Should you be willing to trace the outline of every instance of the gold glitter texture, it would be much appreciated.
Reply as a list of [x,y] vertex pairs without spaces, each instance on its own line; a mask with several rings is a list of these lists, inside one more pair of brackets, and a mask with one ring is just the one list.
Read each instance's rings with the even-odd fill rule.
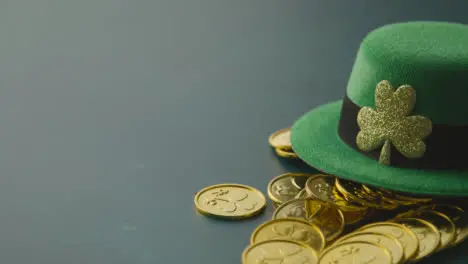
[[361,130],[357,135],[356,140],[357,146],[363,151],[371,151],[383,146],[380,153],[379,162],[386,165],[390,164],[391,144],[404,156],[408,158],[419,158],[423,156],[426,150],[426,145],[423,141],[432,131],[432,123],[428,118],[417,115],[410,116],[416,101],[416,92],[410,85],[402,85],[395,90],[388,81],[384,80],[377,84],[375,92],[375,100],[376,108],[375,110],[369,107],[363,107],[359,112],[357,118],[357,122]]

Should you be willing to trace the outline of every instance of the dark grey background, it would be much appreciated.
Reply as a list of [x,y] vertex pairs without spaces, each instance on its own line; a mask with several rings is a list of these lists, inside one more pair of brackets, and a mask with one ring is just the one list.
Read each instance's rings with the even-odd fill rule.
[[[390,22],[426,19],[468,22],[467,7],[462,1],[370,1],[184,0],[78,0],[4,0],[0,5],[0,262],[12,264],[21,263],[73,264],[220,263],[231,264],[240,263],[240,256],[255,226],[270,218],[271,208],[259,218],[242,222],[222,222],[208,219],[196,213],[193,204],[193,193],[208,185],[227,182],[248,184],[265,191],[267,183],[274,175],[304,169],[300,164],[291,164],[277,159],[267,144],[267,135],[280,128],[291,125],[296,118],[313,107],[342,96],[360,40],[373,28]],[[462,249],[465,245],[431,258],[427,263],[463,263]]]

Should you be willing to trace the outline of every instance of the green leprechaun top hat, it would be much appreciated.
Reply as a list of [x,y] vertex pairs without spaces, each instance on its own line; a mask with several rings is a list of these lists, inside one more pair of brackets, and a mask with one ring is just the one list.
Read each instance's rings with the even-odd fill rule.
[[293,148],[300,158],[310,165],[320,170],[342,178],[380,187],[416,194],[427,194],[449,196],[468,196],[468,25],[443,22],[409,22],[388,25],[377,29],[368,34],[362,42],[355,61],[344,98],[318,107],[301,117],[292,127],[291,138]]

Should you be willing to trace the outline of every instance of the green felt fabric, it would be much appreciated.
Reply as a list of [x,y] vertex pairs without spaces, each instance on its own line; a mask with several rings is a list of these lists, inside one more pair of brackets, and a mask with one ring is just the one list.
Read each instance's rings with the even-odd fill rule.
[[414,113],[430,118],[434,124],[450,124],[455,125],[468,124],[468,63],[468,26],[459,24],[440,22],[407,22],[388,25],[377,29],[367,35],[360,47],[352,71],[347,88],[348,97],[359,106],[374,106],[374,93],[376,84],[382,80],[388,80],[395,86],[406,84],[413,86],[417,93],[417,98]]
[[379,164],[378,162],[359,153],[342,142],[338,135],[338,125],[341,108],[341,101],[337,101],[319,107],[302,116],[292,127],[291,139],[293,148],[300,158],[310,165],[324,172],[344,178],[380,187],[411,193],[450,196],[468,196],[468,171],[428,171],[397,168]]

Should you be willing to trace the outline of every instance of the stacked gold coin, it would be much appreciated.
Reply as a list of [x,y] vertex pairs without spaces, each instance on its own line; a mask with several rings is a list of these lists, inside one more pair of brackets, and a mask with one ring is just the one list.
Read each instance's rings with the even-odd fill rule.
[[[335,263],[398,264],[418,261],[446,248],[456,246],[468,237],[468,202],[462,199],[438,200],[432,197],[416,196],[366,185],[325,174],[288,173],[272,178],[267,187],[267,193],[275,208],[272,219],[258,226],[251,235],[250,244],[242,253],[242,264],[274,263],[327,264]],[[197,210],[206,215],[232,219],[241,219],[254,216],[265,210],[267,202],[265,196],[255,188],[239,184],[220,184],[207,187],[197,193],[194,200]],[[297,158],[291,147],[290,129],[282,129],[272,134],[268,140],[279,156],[289,158]]]
[[281,157],[286,158],[297,158],[297,156],[292,149],[292,146],[290,138],[291,133],[290,128],[285,128],[277,131],[271,134],[268,139],[270,146],[274,148],[276,154]]
[[463,205],[441,204],[429,197],[414,197],[409,195],[372,187],[338,178],[327,174],[286,173],[278,176],[271,180],[267,188],[267,193],[275,208],[272,219],[258,226],[251,235],[250,244],[242,254],[243,264],[260,263],[271,261],[281,263],[362,263],[396,264],[417,261],[445,248],[454,246],[468,237],[468,216]]

